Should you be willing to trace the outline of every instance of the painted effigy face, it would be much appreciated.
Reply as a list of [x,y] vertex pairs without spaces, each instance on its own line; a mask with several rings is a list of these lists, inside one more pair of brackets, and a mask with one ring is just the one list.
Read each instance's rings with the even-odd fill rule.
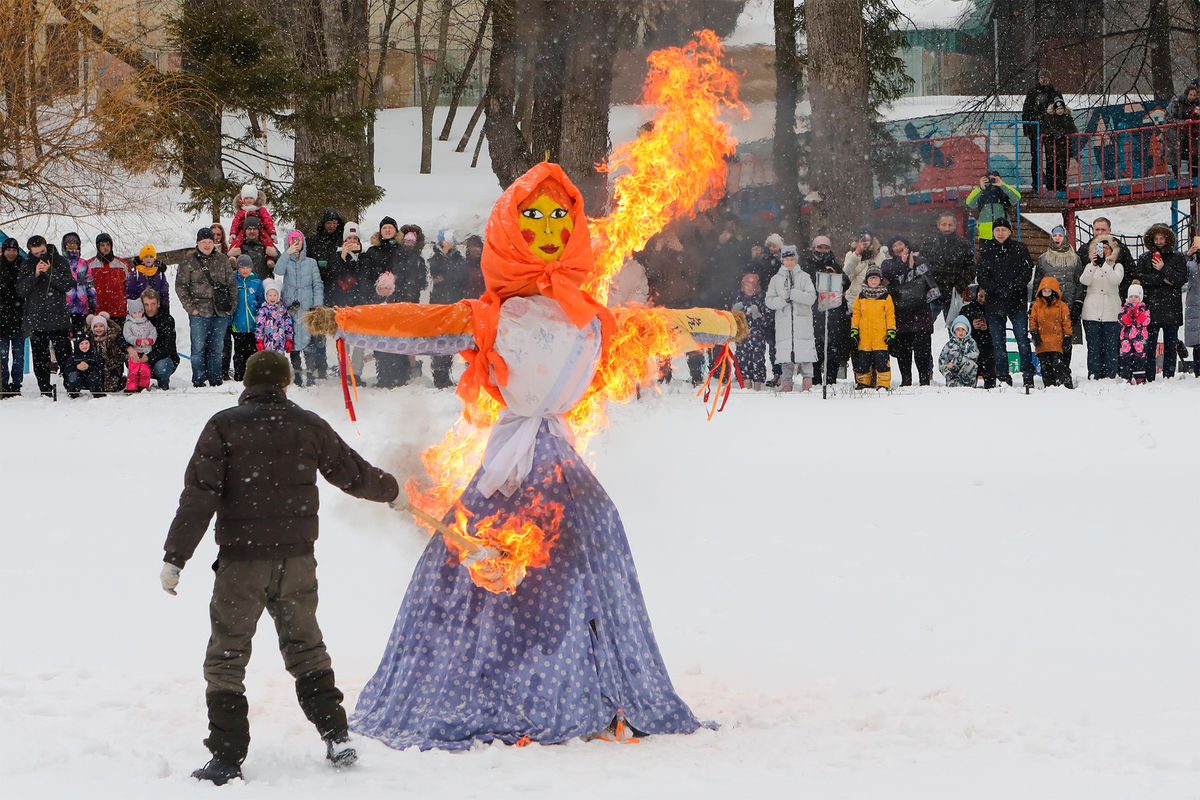
[[520,205],[518,221],[523,237],[533,253],[541,260],[548,262],[557,260],[561,255],[574,227],[574,221],[568,210],[548,193],[542,192]]

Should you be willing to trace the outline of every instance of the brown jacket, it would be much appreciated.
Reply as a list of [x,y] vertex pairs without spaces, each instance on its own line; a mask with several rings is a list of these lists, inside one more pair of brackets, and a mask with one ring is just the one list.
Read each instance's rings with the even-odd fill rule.
[[[1058,281],[1054,277],[1046,276],[1040,283],[1029,314],[1029,332],[1040,336],[1040,342],[1036,348],[1037,353],[1052,352],[1063,353],[1063,339],[1073,335],[1069,305],[1063,301]],[[1042,290],[1049,288],[1054,294],[1054,303],[1048,303],[1042,296]]]
[[281,388],[259,385],[244,390],[237,407],[216,413],[205,425],[185,473],[183,492],[165,543],[165,561],[183,567],[203,537],[212,516],[216,514],[215,535],[222,559],[239,560],[286,557],[311,553],[318,534],[318,492],[315,475],[318,471],[333,485],[354,496],[379,502],[389,502],[400,494],[395,477],[372,466],[344,442],[325,420],[289,401]]
[[229,257],[215,248],[210,254],[205,256],[198,249],[194,249],[184,256],[178,265],[175,284],[176,295],[189,315],[197,312],[201,316],[214,316],[213,284],[223,284],[229,287],[233,300],[237,298],[236,277]]

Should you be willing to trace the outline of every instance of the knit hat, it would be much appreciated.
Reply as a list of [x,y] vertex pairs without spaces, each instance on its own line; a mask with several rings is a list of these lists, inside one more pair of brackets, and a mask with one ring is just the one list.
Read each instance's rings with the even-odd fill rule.
[[1136,297],[1140,298],[1144,298],[1144,290],[1139,281],[1135,280],[1130,286],[1127,293],[1128,298]]
[[135,313],[144,313],[144,307],[140,298],[126,300],[127,311],[127,315],[131,315]]
[[0,249],[5,250],[13,249],[18,250],[20,249],[18,241],[15,238],[9,237],[4,240],[2,247]]
[[240,198],[256,202],[258,195],[258,189],[251,184],[244,184],[240,191]]
[[344,224],[343,241],[346,241],[353,237],[361,239],[357,222],[348,222]]
[[262,385],[275,386],[282,389],[287,387],[292,381],[292,371],[288,357],[283,353],[271,350],[256,351],[247,361],[244,370],[243,383],[246,388]]
[[1006,217],[1000,217],[992,223],[992,227],[993,231],[998,228],[1004,228],[1011,231],[1012,227],[1009,221]]
[[1065,100],[1061,97],[1056,97],[1052,104],[1052,108],[1056,109],[1060,107],[1066,108]]
[[403,239],[403,243],[410,245],[416,245],[418,238],[417,233],[413,231],[409,231],[404,234]]
[[968,319],[964,316],[960,314],[954,318],[951,324],[950,329],[952,333],[958,328],[961,327],[965,328],[970,335],[971,326]]
[[287,241],[289,248],[293,243],[294,241],[299,240],[302,244],[304,241],[304,235],[298,230],[293,230],[288,234]]
[[826,246],[832,248],[831,239],[827,236],[823,235],[819,235],[812,240],[812,248],[815,249],[821,246]]
[[871,264],[866,271],[864,277],[864,281],[872,276],[883,278],[883,274],[881,268],[875,264]]
[[479,235],[473,234],[464,239],[464,245],[467,247],[477,247],[482,249],[483,245],[483,239]]
[[148,244],[143,246],[139,252],[139,258],[142,259],[148,258],[153,259],[156,257],[156,250],[153,245]]
[[281,293],[282,291],[282,280],[273,277],[271,278],[267,278],[262,281],[264,291],[264,295],[272,290]]
[[780,259],[793,258],[798,258],[798,253],[795,245],[782,245],[780,252]]
[[96,236],[95,243],[97,249],[101,243],[107,242],[111,247],[114,243],[110,233],[102,232]]
[[437,236],[437,241],[439,245],[444,242],[448,241],[453,244],[457,244],[456,235],[455,231],[449,228],[439,229]]
[[236,268],[239,269],[245,267],[253,268],[254,266],[253,260],[248,254],[240,254],[236,260]]
[[902,235],[898,235],[890,238],[889,243],[889,249],[894,249],[894,244],[898,242],[902,243],[907,251],[911,251],[913,249],[911,243],[908,238]]
[[381,221],[379,226],[380,230],[386,225],[390,225],[396,228],[399,227],[395,219],[389,216],[385,216]]
[[81,247],[81,238],[76,232],[69,232],[63,236],[61,242],[63,251],[67,250],[67,246],[68,242],[74,242],[77,247]]
[[1051,234],[1052,235],[1056,233],[1061,233],[1065,236],[1067,232],[1066,231],[1065,227],[1061,226],[1056,226],[1052,229]]
[[89,330],[97,325],[102,326],[107,332],[108,326],[109,316],[108,312],[103,312],[93,315],[88,315],[86,319],[86,323]]
[[781,235],[777,233],[772,233],[766,237],[764,244],[767,246],[773,245],[779,248],[784,247],[784,241]]
[[1051,70],[1044,68],[1038,70],[1038,79],[1044,77],[1048,79],[1052,77]]
[[202,241],[207,239],[208,240],[215,241],[214,235],[210,227],[206,226],[200,228],[197,233],[196,238],[197,244]]
[[252,228],[257,230],[261,230],[261,222],[257,214],[248,214],[245,218],[243,224],[243,230],[250,229]]
[[395,276],[392,272],[386,271],[381,273],[376,281],[375,286],[377,290],[381,290],[388,294],[395,290]]

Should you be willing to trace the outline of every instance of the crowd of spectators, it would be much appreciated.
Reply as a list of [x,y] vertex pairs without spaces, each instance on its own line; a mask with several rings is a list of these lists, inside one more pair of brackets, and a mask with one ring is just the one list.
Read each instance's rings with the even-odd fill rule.
[[[1184,286],[1197,275],[1195,244],[1181,252],[1170,227],[1157,225],[1144,232],[1145,252],[1135,260],[1104,218],[1095,220],[1093,238],[1073,249],[1063,228],[1054,229],[1048,249],[1035,260],[1013,233],[1008,214],[1021,195],[990,172],[965,201],[978,217],[978,242],[965,240],[953,211],[938,217],[932,230],[883,236],[864,228],[840,251],[828,235],[816,234],[805,251],[769,230],[759,243],[744,235],[739,217],[714,211],[670,224],[627,262],[612,284],[608,303],[720,307],[744,312],[751,335],[733,347],[750,387],[791,391],[851,378],[857,388],[891,389],[891,360],[896,360],[900,386],[932,384],[936,363],[948,386],[1011,384],[1009,343],[1026,387],[1041,373],[1044,385],[1073,386],[1072,346],[1087,336],[1087,377],[1154,381],[1154,356],[1160,337],[1164,346],[1161,375],[1171,378],[1189,346],[1200,355],[1200,292],[1190,293],[1185,326]],[[172,377],[189,377],[194,388],[241,380],[249,355],[264,348],[290,354],[297,385],[312,385],[331,376],[327,337],[311,335],[301,320],[311,307],[403,302],[451,303],[483,294],[482,239],[443,229],[428,247],[423,228],[384,217],[369,235],[330,207],[310,232],[278,231],[259,190],[245,186],[228,232],[221,223],[203,226],[171,272],[150,244],[128,259],[117,257],[110,234],[96,236],[94,256],[85,259],[77,233],[63,235],[60,251],[39,235],[0,244],[0,354],[4,397],[21,392],[27,340],[39,391],[51,394],[56,370],[70,396],[171,388]],[[348,359],[358,384],[389,388],[407,384],[421,367],[412,356],[350,348]],[[190,375],[182,376],[172,304],[188,324]],[[454,357],[436,357],[430,363],[434,386],[452,388]],[[686,356],[687,379],[699,385],[712,358],[698,352]],[[944,324],[950,339],[935,361],[933,333]],[[659,380],[672,381],[672,364],[662,363]]]

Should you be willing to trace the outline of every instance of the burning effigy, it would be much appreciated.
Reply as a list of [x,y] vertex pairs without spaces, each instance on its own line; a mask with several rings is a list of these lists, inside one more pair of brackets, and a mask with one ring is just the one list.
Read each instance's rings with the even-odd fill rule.
[[694,212],[722,194],[725,157],[735,144],[717,117],[722,105],[736,106],[736,78],[719,64],[720,41],[707,31],[688,46],[654,53],[644,96],[661,109],[652,131],[615,153],[608,166],[625,171],[614,179],[615,213],[589,222],[580,192],[558,164],[540,163],[512,184],[497,201],[487,223],[482,264],[487,292],[480,298],[450,305],[393,304],[310,311],[309,327],[338,336],[339,353],[349,344],[400,354],[462,354],[469,364],[458,385],[465,413],[444,441],[423,454],[429,484],[409,481],[408,508],[435,533],[415,569],[380,666],[360,696],[351,728],[394,747],[466,749],[474,742],[551,743],[598,735],[611,725],[647,734],[690,733],[702,725],[673,688],[655,640],[619,513],[580,455],[586,441],[607,423],[606,403],[631,398],[639,386],[651,382],[658,359],[734,341],[747,330],[738,313],[710,309],[606,308],[601,299],[625,258],[676,216]]

